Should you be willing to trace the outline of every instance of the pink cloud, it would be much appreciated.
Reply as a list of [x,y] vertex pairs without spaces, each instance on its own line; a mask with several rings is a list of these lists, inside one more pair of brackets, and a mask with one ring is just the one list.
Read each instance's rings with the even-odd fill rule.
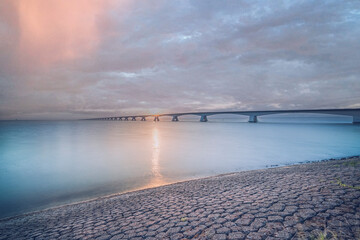
[[111,1],[107,0],[103,1],[89,0],[64,1],[52,0],[36,0],[16,1],[12,0],[2,5],[8,5],[8,9],[15,12],[11,18],[7,19],[9,24],[16,26],[17,32],[15,50],[13,51],[15,63],[24,70],[32,70],[45,68],[55,63],[70,61],[80,58],[91,56],[96,50],[101,41],[100,24],[105,13],[112,5]]

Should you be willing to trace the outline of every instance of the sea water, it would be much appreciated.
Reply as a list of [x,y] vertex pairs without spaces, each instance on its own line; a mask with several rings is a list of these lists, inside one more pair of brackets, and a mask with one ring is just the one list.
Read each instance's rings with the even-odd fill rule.
[[172,122],[168,119],[163,119],[159,122],[145,121],[0,121],[0,218],[69,203],[95,198],[101,196],[163,185],[179,181],[214,175],[224,173],[292,164],[301,162],[360,155],[360,125],[351,124],[351,118],[343,117],[338,118],[312,117],[272,117],[259,118],[259,123],[248,123],[242,118],[214,118],[205,123],[190,119],[186,121]]

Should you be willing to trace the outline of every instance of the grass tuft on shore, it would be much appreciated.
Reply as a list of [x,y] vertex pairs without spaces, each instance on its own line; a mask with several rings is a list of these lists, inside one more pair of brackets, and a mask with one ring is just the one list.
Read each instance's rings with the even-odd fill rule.
[[358,190],[360,190],[360,186],[354,186],[342,183],[342,181],[338,178],[337,177],[336,182],[332,182],[342,187],[346,187]]
[[310,239],[315,240],[329,240],[327,239],[337,240],[338,238],[336,233],[332,231],[326,229],[323,231],[321,231],[314,236],[311,236]]

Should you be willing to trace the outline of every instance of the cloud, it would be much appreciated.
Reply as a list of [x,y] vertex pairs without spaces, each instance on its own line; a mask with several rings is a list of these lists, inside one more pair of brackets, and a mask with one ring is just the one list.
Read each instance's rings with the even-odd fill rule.
[[355,50],[360,48],[360,3],[356,1],[339,2],[335,1],[288,1],[283,3],[250,1],[113,1],[54,1],[29,0],[25,1],[0,1],[0,118],[75,118],[118,114],[207,110],[224,110],[290,108],[332,108],[357,106],[360,102],[360,54]]
[[[6,0],[1,2],[3,9],[1,14],[5,14],[2,25],[6,28],[3,35],[7,40],[12,52],[11,61],[20,70],[37,70],[52,67],[56,64],[81,58],[91,56],[96,49],[101,39],[100,29],[102,21],[106,21],[105,11],[111,6],[111,2],[107,0],[103,1],[90,0],[68,1],[46,0],[30,0],[26,1],[16,0]],[[5,13],[8,11],[12,13]],[[10,45],[10,38],[12,41]]]

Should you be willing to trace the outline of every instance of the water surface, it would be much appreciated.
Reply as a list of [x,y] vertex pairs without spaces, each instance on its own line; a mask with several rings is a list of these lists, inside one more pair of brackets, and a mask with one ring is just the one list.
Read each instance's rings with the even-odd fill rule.
[[236,171],[263,168],[272,165],[283,165],[301,162],[356,155],[360,155],[360,126],[351,124],[348,118],[333,119],[300,118],[292,121],[285,118],[263,118],[261,122],[254,124],[229,119],[217,118],[203,124],[197,121],[161,122],[80,121],[0,121],[0,218],[21,213],[109,194],[162,185],[177,181]]

